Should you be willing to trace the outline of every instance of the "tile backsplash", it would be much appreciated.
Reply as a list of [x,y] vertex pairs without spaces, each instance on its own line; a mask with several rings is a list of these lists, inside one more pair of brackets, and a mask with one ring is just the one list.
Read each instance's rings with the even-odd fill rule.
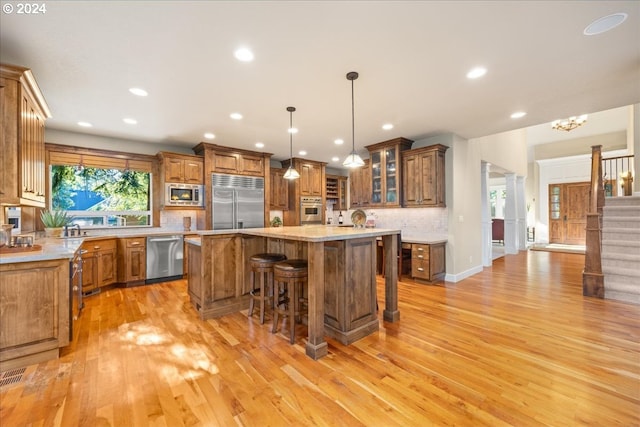
[[[445,235],[448,233],[448,215],[447,208],[408,208],[386,209],[365,208],[364,211],[368,216],[374,216],[376,227],[381,228],[400,228],[405,234],[416,235],[432,234]],[[327,209],[327,217],[332,217],[332,224],[337,224],[339,214],[341,211],[344,219],[344,224],[351,224],[351,215],[354,210],[340,210]]]
[[184,231],[183,222],[183,217],[191,217],[191,231],[197,230],[197,211],[193,210],[161,210],[160,213],[160,228],[179,231]]

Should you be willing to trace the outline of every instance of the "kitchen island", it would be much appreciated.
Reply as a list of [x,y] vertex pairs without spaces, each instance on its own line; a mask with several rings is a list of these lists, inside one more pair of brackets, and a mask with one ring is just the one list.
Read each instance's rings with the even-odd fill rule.
[[376,237],[382,237],[386,251],[385,300],[383,319],[391,323],[399,320],[397,293],[397,274],[396,251],[400,230],[390,229],[371,229],[318,226],[295,226],[288,227],[262,228],[206,232],[198,232],[200,239],[187,239],[189,255],[189,293],[193,304],[200,313],[201,318],[215,317],[244,309],[248,306],[249,280],[249,257],[253,254],[266,251],[284,253],[289,258],[304,258],[308,260],[308,338],[306,346],[306,354],[315,360],[327,354],[327,344],[324,338],[325,334],[345,344],[349,344],[378,330],[379,325],[376,295]]

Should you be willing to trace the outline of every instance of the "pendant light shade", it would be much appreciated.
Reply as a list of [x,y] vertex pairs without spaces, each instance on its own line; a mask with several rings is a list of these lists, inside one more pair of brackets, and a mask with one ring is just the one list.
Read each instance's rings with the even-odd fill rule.
[[290,180],[298,179],[300,176],[299,174],[293,166],[292,145],[293,132],[292,117],[292,112],[296,111],[295,107],[287,107],[286,111],[287,110],[290,114],[290,126],[289,130],[290,138],[290,161],[289,166],[287,170],[283,176],[283,178]]
[[347,80],[351,80],[352,92],[351,90],[352,106],[352,152],[347,157],[343,163],[343,166],[351,168],[355,168],[363,166],[364,162],[357,153],[355,149],[355,134],[354,93],[354,81],[359,76],[357,72],[349,72],[346,76]]

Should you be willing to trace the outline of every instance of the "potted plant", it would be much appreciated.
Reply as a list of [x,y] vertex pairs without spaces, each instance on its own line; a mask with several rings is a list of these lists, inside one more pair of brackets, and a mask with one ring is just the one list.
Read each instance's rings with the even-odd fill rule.
[[280,217],[279,216],[275,216],[272,220],[271,222],[271,226],[274,227],[278,227],[282,226],[282,221]]
[[45,210],[41,212],[41,219],[44,226],[45,227],[46,237],[61,237],[63,230],[65,226],[70,224],[73,219],[74,218],[66,213],[67,212],[56,210],[53,211]]

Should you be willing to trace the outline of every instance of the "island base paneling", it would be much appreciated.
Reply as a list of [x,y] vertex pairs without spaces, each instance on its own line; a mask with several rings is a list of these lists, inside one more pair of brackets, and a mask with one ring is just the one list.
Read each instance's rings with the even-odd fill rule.
[[375,258],[376,242],[375,238],[365,238],[342,241],[328,242],[324,243],[325,287],[324,316],[325,334],[346,345],[350,344],[374,332],[379,329],[378,313],[376,301]]
[[[290,259],[300,258],[307,259],[307,243],[298,241],[252,236],[228,235],[201,236],[201,246],[188,244],[189,273],[188,278],[188,290],[191,302],[198,312],[201,319],[209,319],[248,309],[250,298],[250,257],[257,253],[267,252],[283,253]],[[378,330],[379,324],[376,296],[375,261],[376,238],[363,238],[323,243],[325,296],[324,303],[324,320],[325,334],[347,345]]]
[[69,345],[69,260],[60,260],[14,263],[0,265],[0,310],[1,314],[0,331],[0,361],[3,371],[17,368],[57,358],[60,347]]

